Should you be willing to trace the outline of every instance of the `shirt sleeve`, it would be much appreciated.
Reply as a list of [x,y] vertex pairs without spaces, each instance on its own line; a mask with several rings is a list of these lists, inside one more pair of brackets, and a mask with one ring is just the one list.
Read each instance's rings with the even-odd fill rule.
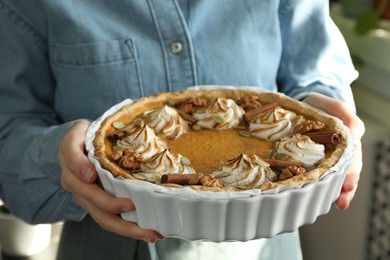
[[328,1],[316,0],[307,0],[299,1],[287,0],[281,2],[281,6],[279,10],[280,22],[282,37],[283,51],[277,78],[279,90],[294,98],[300,99],[312,92],[317,92],[343,101],[350,105],[351,109],[355,109],[350,84],[357,78],[358,74],[353,65],[350,56],[348,48],[343,37],[338,29],[329,16],[329,5]]
[[11,211],[15,215],[30,223],[49,223],[67,219],[80,220],[87,214],[81,208],[74,204],[71,194],[61,188],[61,172],[57,157],[58,144],[72,122],[62,123],[54,108],[55,88],[55,82],[52,76],[48,59],[46,40],[16,12],[0,0],[0,37],[1,41],[0,50],[0,179],[0,197]]

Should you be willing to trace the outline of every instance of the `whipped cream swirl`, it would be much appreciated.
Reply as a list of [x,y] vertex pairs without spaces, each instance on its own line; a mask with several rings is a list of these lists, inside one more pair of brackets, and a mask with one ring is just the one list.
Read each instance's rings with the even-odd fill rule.
[[156,110],[146,112],[144,115],[144,122],[149,126],[154,129],[155,133],[161,135],[165,136],[167,138],[172,139],[176,138],[185,133],[189,132],[189,127],[188,122],[183,119],[178,113],[175,109],[166,105]]
[[240,154],[239,156],[233,159],[228,161],[225,165],[222,166],[221,171],[212,173],[226,186],[230,186],[240,188],[255,188],[261,185],[266,181],[272,181],[276,179],[275,173],[270,169],[268,164],[259,157],[255,155],[250,155]]
[[275,108],[260,115],[259,115],[257,119],[250,123],[249,127],[249,131],[251,135],[259,138],[273,142],[281,138],[290,134],[292,130],[293,125],[291,121],[296,115],[296,114],[292,112],[279,107],[275,107]]
[[282,138],[279,142],[275,144],[277,146],[272,156],[272,157],[276,159],[287,156],[289,160],[300,161],[303,163],[304,167],[310,167],[317,163],[325,158],[325,149],[324,145],[313,142],[309,137],[304,135],[296,134],[295,136]]
[[161,175],[170,173],[171,174],[191,174],[196,173],[194,169],[190,164],[188,159],[179,154],[171,153],[167,148],[165,150],[155,155],[149,159],[141,163],[141,170],[143,175],[149,180],[154,177],[150,175],[156,174]]
[[140,154],[144,160],[148,159],[157,153],[161,152],[167,148],[166,144],[160,137],[156,136],[153,130],[145,124],[144,125],[136,129],[128,135],[121,139],[117,140],[117,146],[124,148],[128,148]]
[[237,127],[244,113],[244,111],[241,107],[236,104],[234,100],[220,97],[213,100],[209,105],[204,111],[196,111],[192,116],[198,120],[197,124],[204,128],[218,130],[228,129]]

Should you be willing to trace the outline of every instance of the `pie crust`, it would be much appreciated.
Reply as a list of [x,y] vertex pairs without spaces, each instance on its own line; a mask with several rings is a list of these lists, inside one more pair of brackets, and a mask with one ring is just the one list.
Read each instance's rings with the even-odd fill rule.
[[[154,110],[162,107],[165,105],[176,104],[185,99],[197,97],[205,99],[210,102],[218,97],[222,97],[236,101],[245,96],[257,96],[261,103],[265,105],[275,102],[282,108],[302,116],[307,119],[317,120],[325,124],[325,128],[319,131],[335,132],[338,133],[343,137],[340,143],[326,147],[326,156],[324,160],[307,170],[305,174],[297,175],[287,179],[279,181],[265,181],[259,188],[262,190],[269,190],[284,185],[290,185],[295,186],[300,184],[318,179],[340,159],[346,147],[346,141],[345,134],[339,120],[307,105],[301,102],[288,97],[284,94],[268,92],[234,89],[216,89],[214,90],[186,90],[178,92],[168,92],[142,98],[128,105],[123,106],[115,113],[109,116],[103,121],[95,135],[93,142],[95,149],[95,155],[101,163],[102,167],[112,173],[114,177],[120,176],[127,179],[137,179],[127,170],[119,166],[111,157],[112,156],[114,143],[108,140],[108,136],[118,129],[112,126],[117,122],[127,125],[142,117],[146,111]],[[220,187],[208,187],[200,185],[187,185],[196,190],[208,190],[215,191],[230,190],[235,191],[240,189],[228,186]],[[185,139],[192,133],[196,134],[192,127],[190,132],[174,140],[167,140],[168,149],[171,142],[173,148],[175,142],[181,138]],[[213,158],[210,160],[221,160],[218,157],[224,154],[209,153],[211,154],[203,154],[203,158],[208,157]],[[263,158],[265,154],[269,154],[270,146],[265,143],[259,156]],[[244,142],[252,143],[258,141],[257,137],[246,137],[240,136]],[[181,185],[173,184],[163,184],[169,187],[182,187]],[[217,131],[223,136],[225,130],[208,130],[208,132]],[[211,143],[210,146],[219,146],[221,142],[217,143]],[[239,131],[238,127],[227,131]],[[191,145],[195,150],[197,145]],[[229,136],[230,141],[233,137]]]

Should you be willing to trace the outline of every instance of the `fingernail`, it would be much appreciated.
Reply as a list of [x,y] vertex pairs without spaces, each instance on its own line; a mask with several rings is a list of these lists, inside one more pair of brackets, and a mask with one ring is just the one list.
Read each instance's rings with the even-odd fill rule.
[[157,237],[159,240],[163,240],[166,238],[164,236],[159,233],[157,233]]
[[125,212],[133,210],[132,207],[125,205],[127,206],[123,206],[121,209],[122,212]]
[[147,243],[152,243],[151,239],[149,238],[144,238],[143,240]]
[[89,183],[92,178],[94,174],[92,170],[88,167],[86,167],[82,170],[81,175],[82,173],[82,178],[85,182]]

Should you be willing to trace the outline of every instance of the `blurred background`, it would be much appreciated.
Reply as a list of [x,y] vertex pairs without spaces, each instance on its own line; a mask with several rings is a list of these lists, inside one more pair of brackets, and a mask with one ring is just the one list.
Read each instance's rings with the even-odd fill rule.
[[[390,86],[390,0],[342,0],[330,2],[331,15],[336,24],[340,29],[348,44],[356,67],[360,74],[359,78],[352,85],[357,108],[357,112],[364,122],[366,127],[366,133],[363,139],[363,149],[364,165],[356,196],[348,210],[342,211],[333,207],[328,214],[319,217],[314,224],[304,226],[300,228],[302,246],[304,259],[326,260],[330,259],[337,260],[390,259]],[[0,207],[0,248],[3,248],[0,260],[21,259],[37,259],[48,260],[55,259],[56,250],[58,245],[62,224],[58,223],[50,226],[28,226],[18,223],[13,231],[6,229],[20,220],[15,219],[4,209]],[[5,252],[5,245],[13,239],[16,232],[21,232],[21,237],[25,239],[21,248],[6,248],[11,251]],[[49,237],[49,243],[42,237]]]
[[366,128],[366,133],[363,139],[363,151],[364,165],[356,195],[349,209],[344,212],[333,207],[329,214],[319,217],[314,224],[305,226],[300,229],[304,258],[320,260],[331,259],[356,260],[371,259],[390,259],[390,0],[341,0],[331,2],[331,16],[345,37],[356,67],[359,72],[359,77],[352,85],[358,114],[365,124]]

